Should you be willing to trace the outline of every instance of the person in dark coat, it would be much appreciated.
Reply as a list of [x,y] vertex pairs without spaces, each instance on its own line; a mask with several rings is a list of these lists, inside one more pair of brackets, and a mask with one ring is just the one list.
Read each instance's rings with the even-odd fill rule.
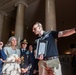
[[30,59],[32,66],[31,70],[30,71],[30,75],[33,75],[35,63],[35,58],[34,54],[33,45],[31,44],[30,43],[28,48],[30,55]]
[[1,72],[2,72],[2,68],[4,60],[6,60],[6,56],[7,57],[5,53],[4,52],[3,47],[2,49],[3,43],[4,42],[0,42],[0,75],[2,75]]
[[32,66],[30,59],[30,54],[28,50],[25,48],[27,48],[27,44],[28,44],[26,39],[22,39],[24,40],[21,40],[21,50],[20,48],[21,56],[20,54],[21,60],[21,66],[20,64],[21,68],[21,75],[29,75],[30,74],[30,70]]
[[38,75],[39,71],[38,73],[38,64],[39,60],[37,59],[35,59],[34,70],[33,75]]

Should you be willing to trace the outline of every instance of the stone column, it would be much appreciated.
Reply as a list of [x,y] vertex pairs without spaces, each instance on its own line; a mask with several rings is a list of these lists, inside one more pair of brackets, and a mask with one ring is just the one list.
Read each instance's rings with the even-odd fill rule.
[[0,41],[2,41],[2,33],[3,25],[4,15],[1,14],[0,17]]
[[55,7],[55,0],[45,0],[45,29],[46,31],[51,30],[56,30],[56,20]]
[[23,28],[24,24],[24,20],[25,8],[25,3],[23,2],[19,2],[15,5],[18,6],[17,9],[16,24],[15,27],[15,37],[18,39],[23,39],[23,35],[24,27]]

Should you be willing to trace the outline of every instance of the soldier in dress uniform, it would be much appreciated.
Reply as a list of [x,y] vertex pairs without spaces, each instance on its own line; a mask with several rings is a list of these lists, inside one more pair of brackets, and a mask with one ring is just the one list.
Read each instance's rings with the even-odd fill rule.
[[30,70],[32,66],[30,62],[30,56],[29,51],[25,48],[27,48],[27,45],[28,43],[26,39],[22,39],[24,40],[21,40],[20,44],[21,43],[20,53],[21,51],[21,66],[20,64],[21,68],[21,75],[29,75],[30,71]]

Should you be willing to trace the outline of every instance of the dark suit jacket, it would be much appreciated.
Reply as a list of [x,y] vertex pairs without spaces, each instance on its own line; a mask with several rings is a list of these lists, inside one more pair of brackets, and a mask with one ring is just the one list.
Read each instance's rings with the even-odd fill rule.
[[30,61],[32,65],[32,67],[30,71],[30,75],[33,75],[34,68],[35,60],[34,52],[32,50],[32,54],[30,51]]

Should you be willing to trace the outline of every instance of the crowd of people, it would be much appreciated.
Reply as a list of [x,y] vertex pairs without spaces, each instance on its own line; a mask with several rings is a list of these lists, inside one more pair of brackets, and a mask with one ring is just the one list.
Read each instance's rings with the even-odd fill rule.
[[[21,40],[20,43],[20,48],[18,48],[17,40],[15,36],[11,36],[8,40],[6,45],[3,48],[3,42],[0,42],[0,75],[62,75],[61,66],[58,55],[59,55],[58,52],[55,42],[55,38],[57,38],[69,36],[75,33],[76,33],[76,28],[71,29],[62,31],[44,31],[41,23],[38,22],[34,24],[33,28],[33,32],[37,35],[39,36],[38,39],[35,40],[36,48],[34,48],[32,44],[28,44],[27,40],[26,39],[26,38]],[[41,40],[45,42],[46,43],[47,41],[47,44],[42,43],[40,44],[41,46],[40,50],[41,49],[45,49],[42,47],[45,47],[47,45],[46,52],[43,52],[42,50],[42,54],[38,54],[40,55],[35,59],[36,54],[35,56],[36,52],[37,54],[37,50],[36,50],[39,43],[37,43]]]
[[3,46],[3,42],[0,42],[0,75],[37,75],[38,69],[37,65],[38,66],[37,62],[38,64],[38,61],[35,61],[38,59],[35,59],[34,53],[34,49],[32,44],[28,44],[27,40],[26,39],[22,39],[20,42],[20,46],[21,44],[20,48],[18,48],[17,41],[16,37],[14,36],[12,36],[8,39],[7,44],[5,44],[4,48]]

